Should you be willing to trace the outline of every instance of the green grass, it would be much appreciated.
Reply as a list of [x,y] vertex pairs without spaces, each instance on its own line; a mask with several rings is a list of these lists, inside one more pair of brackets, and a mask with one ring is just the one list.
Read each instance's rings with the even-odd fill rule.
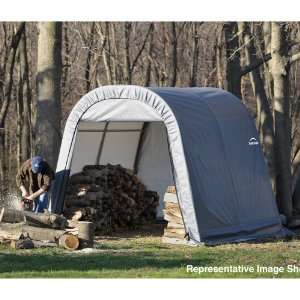
[[158,236],[138,236],[118,238],[120,237],[99,240],[96,245],[98,252],[94,253],[71,252],[56,248],[50,248],[27,250],[14,250],[2,245],[0,249],[0,278],[7,278],[205,278],[233,278],[266,277],[300,277],[300,273],[290,273],[286,271],[277,275],[270,273],[200,273],[186,273],[186,265],[190,264],[196,266],[235,266],[240,265],[282,266],[295,265],[300,266],[300,241],[282,241],[257,244],[240,244],[211,247],[202,246],[198,247],[192,247],[177,245],[170,245],[162,244]]

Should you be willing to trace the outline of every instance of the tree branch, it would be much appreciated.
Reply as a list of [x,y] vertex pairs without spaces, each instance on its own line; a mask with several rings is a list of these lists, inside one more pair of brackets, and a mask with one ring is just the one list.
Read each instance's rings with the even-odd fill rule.
[[154,28],[154,24],[152,22],[149,27],[144,40],[142,45],[137,54],[133,62],[132,63],[130,70],[132,73],[134,69],[138,60],[142,53],[145,47],[149,36],[151,32]]
[[247,74],[263,64],[264,63],[268,61],[272,58],[271,53],[268,53],[262,58],[257,59],[255,62],[249,65],[243,67],[241,71],[241,76],[243,76]]
[[291,64],[295,62],[300,59],[300,53],[297,53],[291,56],[289,61],[290,63]]

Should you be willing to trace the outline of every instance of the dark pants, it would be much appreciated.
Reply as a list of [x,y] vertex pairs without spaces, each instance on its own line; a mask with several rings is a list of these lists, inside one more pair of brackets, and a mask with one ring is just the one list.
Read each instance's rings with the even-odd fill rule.
[[46,192],[45,192],[39,196],[39,197],[34,200],[35,206],[33,209],[34,212],[39,213],[43,213],[45,208],[46,210],[48,207],[48,193]]

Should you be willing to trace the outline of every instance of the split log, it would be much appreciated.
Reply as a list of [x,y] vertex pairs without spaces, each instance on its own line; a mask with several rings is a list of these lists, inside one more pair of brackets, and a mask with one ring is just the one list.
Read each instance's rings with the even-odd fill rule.
[[185,229],[183,228],[169,228],[167,227],[164,232],[164,237],[172,237],[182,239],[184,239],[186,235]]
[[165,202],[165,207],[163,211],[165,220],[166,220],[170,223],[182,224],[183,226],[183,222],[181,212],[178,203]]
[[176,194],[176,189],[171,187],[168,187],[167,192],[165,195],[164,201],[164,219],[169,222],[168,223],[166,228],[164,229],[163,242],[176,239],[177,241],[184,240],[186,237],[186,233],[178,201]]

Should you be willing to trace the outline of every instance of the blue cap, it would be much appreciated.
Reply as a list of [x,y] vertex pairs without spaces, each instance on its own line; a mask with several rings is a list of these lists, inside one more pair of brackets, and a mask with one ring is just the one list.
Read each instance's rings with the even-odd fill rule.
[[42,157],[40,156],[36,156],[31,159],[31,165],[33,173],[41,173],[43,171],[45,164]]

